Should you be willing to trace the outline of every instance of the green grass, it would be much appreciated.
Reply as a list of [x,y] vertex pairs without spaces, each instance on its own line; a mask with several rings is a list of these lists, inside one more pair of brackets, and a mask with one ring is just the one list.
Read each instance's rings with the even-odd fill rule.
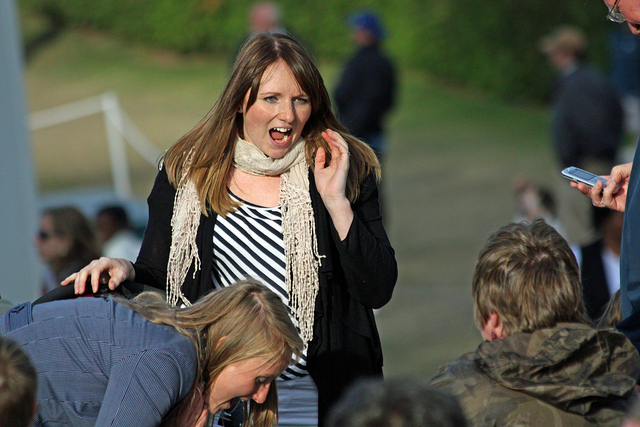
[[553,185],[556,167],[551,155],[549,140],[548,111],[543,107],[513,105],[465,89],[444,87],[415,72],[405,72],[399,104],[391,120],[392,149],[386,167],[385,190],[391,203],[389,227],[400,266],[400,278],[394,300],[378,314],[388,374],[432,376],[439,365],[475,348],[481,337],[473,325],[470,284],[473,267],[479,248],[490,233],[514,217],[515,207],[512,187],[514,176],[526,176],[545,186]]
[[[513,178],[522,174],[543,185],[552,185],[558,172],[550,151],[548,113],[544,107],[515,105],[469,90],[447,87],[414,70],[401,70],[400,94],[389,124],[390,151],[385,163],[383,184],[386,200],[388,230],[397,254],[400,272],[396,293],[390,304],[377,312],[388,375],[432,376],[438,365],[474,349],[481,337],[472,324],[470,286],[471,273],[480,246],[489,234],[514,217]],[[148,138],[163,151],[208,112],[223,86],[229,67],[229,58],[183,56],[131,46],[96,33],[75,31],[66,33],[33,57],[26,70],[29,109],[34,111],[110,91],[116,92],[125,111]],[[74,123],[36,132],[33,136],[38,181],[42,191],[79,186],[109,184],[109,171],[102,118],[95,117]],[[150,190],[155,172],[154,168],[132,154],[131,161],[137,197],[144,198]],[[322,60],[320,68],[330,89],[333,85],[341,65]]]

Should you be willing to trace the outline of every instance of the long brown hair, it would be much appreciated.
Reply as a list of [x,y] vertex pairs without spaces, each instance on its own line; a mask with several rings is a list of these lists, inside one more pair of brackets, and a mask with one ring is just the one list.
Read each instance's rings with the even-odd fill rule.
[[[267,363],[278,362],[290,362],[302,354],[303,342],[289,316],[282,300],[265,286],[255,281],[245,280],[228,287],[213,291],[200,299],[191,306],[182,308],[169,306],[158,292],[145,292],[132,301],[117,299],[119,303],[132,309],[153,323],[169,325],[194,341],[198,356],[198,373],[190,395],[175,413],[177,417],[190,412],[197,395],[201,396],[210,389],[222,370],[233,363],[257,357],[266,359]],[[250,405],[247,425],[272,427],[277,418],[277,392],[274,381],[270,386],[267,398],[262,405],[254,402]],[[168,425],[174,425],[173,416]]]
[[596,327],[599,328],[614,328],[622,320],[621,303],[621,292],[619,288],[611,297],[605,308],[604,312],[601,317],[597,320]]
[[350,163],[346,193],[352,203],[357,199],[359,185],[366,176],[372,172],[380,178],[380,167],[376,155],[370,147],[348,133],[345,127],[340,124],[332,110],[330,98],[321,76],[310,55],[300,43],[286,35],[264,33],[250,38],[239,52],[226,87],[208,115],[182,137],[166,152],[164,160],[170,182],[177,188],[183,176],[192,179],[197,190],[203,214],[211,209],[222,216],[236,209],[237,204],[232,201],[227,191],[227,179],[232,167],[234,147],[238,136],[242,137],[243,117],[237,110],[242,106],[245,96],[249,93],[247,109],[255,102],[263,73],[272,64],[281,59],[287,64],[299,85],[309,98],[313,110],[300,136],[306,140],[305,148],[307,162],[313,169],[315,152],[320,147],[324,147],[327,153],[327,163],[330,162],[330,148],[321,135],[322,130],[331,129],[337,131],[349,145]]
[[83,213],[77,208],[73,206],[49,207],[43,210],[41,216],[50,218],[53,226],[53,231],[55,235],[62,237],[68,237],[71,241],[71,246],[68,252],[63,258],[61,262],[65,264],[75,260],[79,260],[86,264],[99,257],[95,232],[91,223]]

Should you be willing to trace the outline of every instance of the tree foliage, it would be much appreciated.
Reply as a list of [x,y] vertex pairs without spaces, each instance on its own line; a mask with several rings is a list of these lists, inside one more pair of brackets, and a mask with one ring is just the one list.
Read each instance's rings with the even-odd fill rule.
[[[607,64],[606,34],[613,26],[605,20],[606,8],[601,0],[569,0],[557,1],[523,0],[398,0],[391,1],[375,0],[355,1],[351,0],[280,0],[284,14],[284,25],[295,35],[312,48],[317,57],[342,61],[353,50],[346,22],[348,15],[358,9],[367,8],[376,11],[382,16],[388,35],[384,46],[401,66],[422,69],[427,73],[454,83],[474,87],[510,99],[535,101],[545,99],[552,73],[539,49],[539,39],[560,24],[573,24],[586,31],[591,45],[591,60],[604,69]],[[30,12],[52,17],[69,25],[96,28],[127,40],[184,52],[215,52],[229,55],[237,49],[247,33],[247,14],[254,0],[20,0],[20,6]]]

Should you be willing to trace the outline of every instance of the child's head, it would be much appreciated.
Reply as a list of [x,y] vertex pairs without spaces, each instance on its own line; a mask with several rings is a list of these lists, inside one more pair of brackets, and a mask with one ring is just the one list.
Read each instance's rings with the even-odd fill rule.
[[0,427],[26,427],[32,424],[37,409],[36,402],[37,380],[36,372],[27,355],[18,344],[8,338],[0,336]]

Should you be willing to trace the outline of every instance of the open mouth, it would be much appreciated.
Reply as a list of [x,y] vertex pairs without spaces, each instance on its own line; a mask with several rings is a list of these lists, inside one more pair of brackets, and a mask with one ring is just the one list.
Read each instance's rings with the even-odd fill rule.
[[284,144],[288,142],[289,138],[290,138],[292,129],[288,128],[284,128],[276,127],[269,130],[270,137],[276,142],[280,144]]

